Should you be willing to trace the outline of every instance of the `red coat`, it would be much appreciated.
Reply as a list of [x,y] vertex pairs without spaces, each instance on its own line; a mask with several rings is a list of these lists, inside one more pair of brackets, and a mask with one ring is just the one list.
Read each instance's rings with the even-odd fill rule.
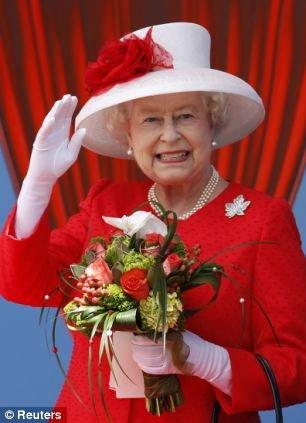
[[[180,376],[185,402],[174,414],[166,414],[159,418],[147,415],[143,399],[116,399],[114,392],[108,389],[109,373],[107,366],[103,366],[104,383],[107,401],[115,423],[160,422],[209,422],[214,400],[216,396],[223,410],[220,422],[259,422],[256,410],[271,408],[274,404],[265,374],[252,353],[257,351],[265,356],[273,367],[279,385],[282,404],[286,405],[306,401],[306,297],[305,260],[300,245],[300,239],[292,213],[286,201],[272,198],[264,194],[232,182],[219,196],[187,220],[179,222],[178,232],[187,244],[201,243],[202,247],[202,259],[207,258],[235,244],[253,240],[277,241],[277,244],[264,244],[240,247],[218,256],[215,260],[224,266],[226,271],[237,279],[241,287],[237,288],[228,280],[224,279],[218,300],[208,309],[197,314],[187,322],[187,328],[207,340],[223,346],[229,351],[233,375],[232,397],[227,396],[199,378],[188,376]],[[64,227],[50,232],[46,212],[41,220],[34,234],[27,239],[19,240],[14,239],[14,209],[9,217],[1,239],[1,265],[0,292],[7,300],[26,305],[41,306],[45,294],[58,285],[57,271],[79,260],[89,239],[94,236],[108,233],[110,227],[101,220],[101,215],[122,217],[146,200],[148,185],[141,183],[113,183],[102,180],[93,186],[87,197],[80,205],[80,212],[72,216]],[[74,344],[68,377],[86,403],[90,407],[87,378],[87,358],[88,344],[87,337],[73,332]],[[65,383],[56,405],[68,407],[68,423],[96,422],[94,416],[81,406]],[[233,201],[240,193],[251,202],[244,216],[225,217],[225,203]],[[185,295],[185,305],[189,307],[199,306],[211,296],[208,288],[201,287],[188,291]],[[270,327],[256,303],[254,297],[267,312],[281,343],[281,347],[277,346]],[[240,341],[241,323],[241,310],[240,297],[245,297],[246,319],[244,335]],[[62,298],[58,294],[49,301],[49,306],[57,306]],[[94,361],[97,357],[98,342],[94,341]],[[105,421],[101,411],[100,422]],[[94,379],[98,375],[94,367]]]

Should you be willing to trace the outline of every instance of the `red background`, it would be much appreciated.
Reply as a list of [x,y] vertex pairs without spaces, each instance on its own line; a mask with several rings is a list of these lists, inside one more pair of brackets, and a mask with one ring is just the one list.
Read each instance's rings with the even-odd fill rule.
[[[45,115],[56,99],[69,92],[79,97],[79,109],[88,98],[84,84],[84,74],[87,62],[95,59],[102,43],[144,26],[175,21],[189,21],[201,24],[208,29],[212,37],[212,67],[235,74],[250,83],[262,96],[267,112],[266,120],[256,131],[242,142],[224,148],[215,154],[214,161],[221,174],[226,178],[251,186],[275,196],[282,196],[292,202],[302,174],[304,146],[303,138],[304,122],[303,92],[305,88],[303,39],[305,41],[305,1],[301,0],[230,0],[112,0],[67,0],[63,1],[45,0],[1,0],[0,5],[0,109],[3,132],[1,138],[2,145],[17,192],[26,173],[33,141]],[[51,208],[51,218],[54,225],[63,225],[69,215],[76,211],[78,202],[85,196],[90,185],[101,176],[119,180],[143,178],[134,163],[101,157],[83,149],[77,162],[60,180],[53,193]]]

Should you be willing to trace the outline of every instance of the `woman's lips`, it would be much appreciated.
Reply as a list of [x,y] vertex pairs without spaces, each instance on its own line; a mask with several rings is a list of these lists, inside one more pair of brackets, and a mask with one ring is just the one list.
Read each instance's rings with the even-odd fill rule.
[[157,154],[156,156],[159,161],[163,163],[177,163],[182,162],[186,160],[189,154],[189,151],[174,151],[172,152],[165,152]]

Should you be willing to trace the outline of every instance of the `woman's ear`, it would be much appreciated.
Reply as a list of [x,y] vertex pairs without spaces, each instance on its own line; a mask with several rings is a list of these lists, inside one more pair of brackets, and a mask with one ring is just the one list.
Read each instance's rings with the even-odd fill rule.
[[131,127],[131,123],[130,119],[132,111],[133,104],[133,100],[128,102],[124,104],[125,110],[124,108],[125,118],[124,127],[123,129],[126,137],[128,141],[129,147],[133,146],[132,145],[132,140],[130,128]]
[[132,138],[129,130],[128,129],[125,133],[126,137],[128,141],[128,148],[126,152],[128,156],[133,156],[133,155]]
[[128,141],[129,147],[133,146],[132,145],[132,138],[131,136],[129,127],[125,130],[125,134]]

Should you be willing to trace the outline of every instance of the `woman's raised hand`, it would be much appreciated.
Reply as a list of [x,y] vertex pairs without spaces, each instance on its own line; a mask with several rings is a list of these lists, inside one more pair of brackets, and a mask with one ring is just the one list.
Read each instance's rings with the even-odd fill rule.
[[56,101],[44,120],[42,125],[38,132],[33,146],[28,173],[28,177],[50,182],[52,184],[69,169],[76,160],[78,156],[86,131],[84,128],[81,128],[74,133],[69,140],[72,117],[77,104],[77,97],[67,94],[60,100]]
[[77,104],[77,98],[70,95],[65,95],[62,99],[56,102],[44,120],[42,126],[38,132],[35,141],[33,145],[29,168],[17,200],[17,208],[15,222],[15,234],[18,239],[30,236],[33,232],[49,202],[54,184],[59,177],[64,174],[77,159],[85,133],[85,129],[81,128],[74,133],[69,141],[69,136],[72,118],[74,112]]

